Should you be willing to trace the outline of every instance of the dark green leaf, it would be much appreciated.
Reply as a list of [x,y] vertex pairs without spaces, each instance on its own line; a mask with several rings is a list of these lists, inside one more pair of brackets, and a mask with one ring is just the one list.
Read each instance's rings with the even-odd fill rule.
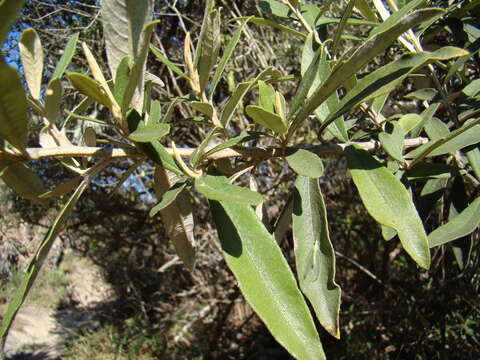
[[241,291],[254,310],[264,322],[276,340],[290,352],[295,358],[305,360],[324,360],[325,356],[310,313],[303,297],[298,288],[292,273],[278,245],[263,225],[249,205],[226,201],[220,202],[210,201],[211,209],[227,264],[238,280]]
[[295,246],[295,253],[296,267],[301,290],[306,296],[312,305],[321,324],[333,337],[340,338],[339,317],[341,291],[339,286],[335,283],[335,253],[329,235],[327,216],[323,198],[317,179],[299,176],[295,185],[293,212],[293,235]]
[[4,0],[0,2],[0,13],[2,17],[2,21],[0,23],[0,46],[3,46],[11,27],[18,14],[24,3],[24,0]]
[[252,205],[258,205],[263,201],[263,197],[259,193],[251,191],[245,188],[239,187],[231,184],[225,176],[219,176],[208,175],[195,179],[195,189],[202,195],[211,200],[235,202],[244,203]]
[[36,203],[40,203],[46,205],[46,201],[39,200],[39,196],[45,192],[45,188],[41,179],[35,172],[24,164],[20,163],[14,163],[2,171],[1,177],[5,184],[12,189],[19,195],[24,198],[32,201]]
[[[26,113],[27,111],[27,101],[18,75],[16,70],[0,60],[0,137],[4,138],[19,150],[23,150],[27,142],[27,125],[28,121]],[[6,1],[7,4],[12,1]]]

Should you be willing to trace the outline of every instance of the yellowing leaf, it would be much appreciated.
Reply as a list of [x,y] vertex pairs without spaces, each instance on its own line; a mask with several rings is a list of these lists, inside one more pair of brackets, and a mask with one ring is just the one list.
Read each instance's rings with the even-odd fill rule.
[[39,99],[42,81],[43,63],[43,48],[39,37],[37,33],[32,27],[23,31],[19,40],[19,47],[22,65],[24,70],[25,78],[31,94],[34,99]]

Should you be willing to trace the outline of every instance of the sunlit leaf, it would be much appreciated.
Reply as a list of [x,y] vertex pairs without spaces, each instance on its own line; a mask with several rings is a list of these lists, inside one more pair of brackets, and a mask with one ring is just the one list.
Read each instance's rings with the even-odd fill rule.
[[102,104],[108,108],[112,108],[112,104],[109,97],[104,91],[101,86],[97,81],[79,73],[67,72],[67,77],[71,83],[78,91],[87,96],[91,98],[95,101]]
[[250,105],[245,108],[245,113],[257,123],[265,127],[270,129],[279,134],[283,134],[287,132],[287,127],[280,116],[272,112],[270,112],[258,106]]
[[318,178],[322,176],[324,171],[323,163],[320,157],[312,152],[307,150],[301,149],[287,149],[285,155],[286,160],[288,164],[297,174],[312,178]]
[[74,33],[70,38],[67,44],[61,57],[56,66],[53,74],[51,79],[57,78],[61,78],[65,72],[73,57],[75,53],[76,46],[79,38],[79,33]]
[[39,99],[41,90],[43,67],[43,48],[39,37],[34,28],[28,28],[22,32],[19,41],[19,47],[22,65],[27,84],[31,94],[34,99]]
[[254,192],[248,189],[237,186],[231,184],[225,176],[219,176],[208,175],[195,179],[195,189],[202,195],[211,200],[235,202],[244,203],[252,205],[258,205],[263,201],[263,197],[258,192]]
[[395,229],[405,250],[419,266],[428,269],[430,265],[430,257],[428,241],[422,222],[407,190],[400,181],[367,152],[350,145],[346,150],[348,165],[353,180],[360,194],[362,200],[367,210],[377,222]]
[[323,197],[317,179],[300,176],[296,180],[293,201],[293,236],[295,244],[295,253],[296,267],[301,290],[306,296],[312,305],[321,324],[333,337],[340,338],[339,317],[341,289],[335,282],[335,253],[329,235],[327,216]]
[[219,202],[211,201],[211,209],[227,264],[237,279],[242,293],[277,341],[289,351],[295,358],[305,360],[319,360],[326,359],[310,313],[291,271],[278,245],[256,215],[254,211],[249,205],[226,201]]
[[134,141],[143,143],[152,141],[157,140],[166,135],[170,132],[170,125],[161,123],[159,124],[155,124],[139,126],[136,130],[129,135],[129,139]]
[[384,149],[393,159],[403,162],[404,133],[403,129],[398,122],[391,121],[385,125],[385,131],[379,134],[379,139]]
[[63,95],[63,90],[61,82],[59,78],[53,78],[49,83],[45,92],[45,116],[51,123],[55,123],[59,119],[61,114],[60,107]]

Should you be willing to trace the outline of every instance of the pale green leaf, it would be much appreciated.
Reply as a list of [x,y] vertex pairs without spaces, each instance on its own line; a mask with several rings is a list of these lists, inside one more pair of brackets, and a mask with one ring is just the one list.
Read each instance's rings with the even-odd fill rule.
[[419,266],[428,269],[430,265],[430,257],[428,241],[422,222],[407,190],[400,181],[366,151],[349,146],[346,150],[348,165],[353,180],[360,194],[362,200],[367,210],[377,222],[395,229],[405,250]]
[[406,99],[411,99],[423,101],[427,100],[428,101],[432,100],[437,94],[439,92],[435,89],[431,88],[424,88],[412,92],[406,95],[405,96]]
[[254,211],[249,205],[226,201],[219,202],[211,201],[211,209],[227,264],[237,279],[241,290],[243,294],[254,310],[263,321],[275,339],[291,353],[295,358],[305,360],[324,360],[325,356],[314,323],[304,299],[298,288],[292,273],[278,245],[256,215]]
[[245,113],[257,123],[265,127],[270,129],[279,134],[283,134],[287,132],[287,127],[280,116],[274,113],[268,111],[258,106],[250,105],[245,108]]
[[122,107],[125,91],[127,87],[130,75],[131,67],[131,60],[130,56],[124,56],[121,60],[117,67],[115,76],[113,94],[115,99],[120,107]]
[[89,97],[95,101],[105,106],[110,109],[112,105],[111,101],[107,94],[104,91],[101,86],[97,81],[79,73],[67,72],[66,74],[68,79],[73,86],[81,93]]
[[204,33],[201,44],[198,67],[200,86],[201,91],[204,91],[210,77],[212,68],[216,64],[219,52],[221,36],[220,29],[220,14],[219,10],[212,10],[206,17],[202,26],[202,30]]
[[263,81],[259,81],[258,83],[259,95],[259,106],[270,112],[275,112],[275,89],[271,85],[266,83]]
[[247,132],[243,132],[239,135],[224,142],[218,145],[207,151],[204,155],[204,157],[207,157],[219,151],[232,147],[241,143],[249,141],[258,139],[267,134],[265,134],[258,132],[249,131]]
[[408,114],[402,115],[398,121],[399,126],[403,129],[403,134],[407,134],[419,124],[422,119],[421,115],[411,113],[413,114]]
[[232,20],[246,20],[257,25],[271,27],[282,31],[289,34],[297,36],[301,38],[305,38],[306,36],[305,34],[289,27],[278,23],[274,21],[259,17],[239,17]]
[[292,148],[286,150],[285,155],[286,160],[288,164],[297,174],[305,176],[312,178],[318,178],[322,176],[324,171],[323,163],[320,157],[314,153],[310,151],[302,149],[290,149]]
[[152,123],[152,124],[140,126],[133,132],[129,135],[129,139],[133,141],[145,143],[150,142],[157,140],[166,135],[170,132],[170,125],[162,123],[158,124]]
[[156,48],[151,44],[150,45],[150,51],[153,53],[157,60],[164,64],[169,69],[176,74],[182,77],[188,81],[191,79],[177,66],[172,62],[164,55],[162,54],[160,50]]
[[53,74],[51,79],[57,78],[61,78],[65,72],[73,57],[75,53],[76,46],[79,38],[79,33],[74,33],[70,38],[67,44],[61,57],[56,66]]
[[161,210],[162,210],[171,204],[177,197],[187,186],[187,178],[184,177],[179,180],[172,186],[168,190],[164,192],[159,203],[158,203],[149,211],[149,216],[153,217]]
[[43,48],[39,37],[34,28],[28,28],[22,32],[19,41],[19,47],[20,55],[26,81],[31,94],[34,99],[39,99],[42,84],[43,62]]
[[238,84],[234,92],[225,105],[222,110],[220,118],[220,122],[225,129],[228,125],[233,116],[235,109],[240,105],[243,98],[247,92],[251,89],[254,82],[251,81],[247,82],[242,82]]
[[327,216],[324,200],[317,179],[299,176],[295,184],[295,189],[293,199],[293,235],[295,246],[295,259],[300,288],[312,305],[321,324],[334,338],[340,338],[339,317],[341,289],[335,282],[335,253],[329,235]]
[[[183,188],[171,202],[160,210],[161,215],[167,236],[173,244],[176,252],[181,260],[190,270],[194,270],[195,260],[195,240],[193,234],[194,223],[190,198]],[[169,176],[162,167],[155,167],[154,182],[154,188],[157,199],[162,199],[175,181],[175,176]]]
[[404,133],[402,126],[397,122],[393,121],[385,124],[385,131],[379,134],[379,139],[383,148],[393,159],[403,162]]
[[195,189],[202,195],[211,200],[235,202],[244,203],[252,205],[258,205],[263,201],[263,197],[259,193],[251,191],[251,190],[237,186],[231,184],[225,176],[219,176],[208,175],[195,179]]
[[431,232],[428,236],[430,247],[435,247],[460,238],[473,232],[480,224],[480,197],[476,199],[465,209],[452,219],[450,221]]
[[52,78],[47,87],[45,94],[45,116],[51,123],[55,123],[60,118],[61,112],[60,107],[63,95],[63,90],[60,78]]

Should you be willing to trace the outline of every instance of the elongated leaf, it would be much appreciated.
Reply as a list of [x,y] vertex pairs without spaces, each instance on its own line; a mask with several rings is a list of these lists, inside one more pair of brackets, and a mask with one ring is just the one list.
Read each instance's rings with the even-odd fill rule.
[[[134,62],[130,72],[128,82],[123,95],[122,104],[122,113],[126,113],[126,112],[131,104],[137,111],[142,112],[144,96],[144,87],[146,68],[146,63],[150,41],[154,26],[160,21],[152,21],[147,24],[144,29],[142,35],[142,39],[137,54],[132,58]],[[143,1],[150,4],[151,0]],[[127,0],[128,2],[133,0]]]
[[230,121],[233,116],[235,109],[238,107],[246,93],[249,91],[252,86],[252,81],[247,82],[242,82],[238,84],[234,92],[225,105],[222,110],[220,118],[220,122],[224,128],[227,127]]
[[249,141],[258,139],[267,134],[265,134],[258,132],[249,131],[247,132],[243,132],[239,135],[236,137],[232,138],[229,140],[214,147],[208,151],[204,154],[204,157],[207,157],[219,151],[232,147],[241,143]]
[[250,105],[245,108],[246,114],[250,117],[257,123],[265,127],[270,129],[279,134],[283,134],[287,132],[287,127],[280,116],[274,113],[268,111],[258,106]]
[[168,190],[164,192],[161,199],[159,203],[157,203],[150,211],[148,216],[154,217],[158,212],[162,210],[174,202],[178,195],[186,188],[187,184],[187,178],[184,177],[179,180],[172,186]]
[[6,39],[12,25],[24,3],[24,0],[4,0],[0,2],[0,14],[2,14],[2,20],[0,23],[0,46],[2,46]]
[[467,235],[474,231],[480,224],[480,198],[477,198],[464,210],[447,223],[441,226],[429,234],[428,236],[430,247],[438,246],[462,237]]
[[413,71],[431,61],[451,59],[463,55],[465,50],[454,47],[444,47],[434,52],[420,52],[413,55],[407,55],[374,71],[358,81],[356,86],[339,102],[337,107],[327,118],[322,124],[322,129],[324,128],[339,116],[344,114],[357,105],[368,100],[391,91]]
[[401,242],[405,250],[419,266],[428,269],[430,265],[430,257],[428,240],[420,218],[408,192],[401,182],[366,151],[358,149],[350,145],[346,150],[348,165],[353,180],[359,192],[365,207],[375,220],[381,224],[394,228],[398,233]]
[[202,26],[203,28],[204,35],[202,39],[201,46],[197,51],[200,50],[198,68],[201,91],[204,91],[210,77],[212,68],[216,64],[220,46],[221,35],[220,32],[220,12],[216,8],[207,15]]
[[[190,270],[194,270],[195,258],[195,241],[193,235],[193,229],[194,225],[193,220],[192,209],[189,198],[187,193],[181,191],[176,195],[176,199],[172,200],[169,205],[160,210],[166,233],[168,237],[173,244],[178,255],[182,261]],[[174,178],[168,176],[164,169],[157,166],[154,175],[155,183],[154,188],[157,199],[162,199],[168,190],[174,182]]]
[[129,139],[138,142],[143,142],[141,143],[150,142],[156,140],[166,135],[170,132],[170,125],[161,123],[162,124],[155,124],[140,126],[133,132],[129,135]]
[[110,109],[112,106],[110,99],[104,91],[101,86],[97,81],[90,78],[89,77],[79,73],[67,72],[67,77],[71,83],[78,91],[94,100],[95,101],[102,104]]
[[195,189],[202,195],[211,200],[235,202],[243,203],[253,205],[258,205],[263,201],[263,197],[259,193],[237,186],[231,184],[225,176],[219,176],[208,175],[195,179]]
[[466,152],[466,155],[469,163],[477,179],[480,179],[480,149],[477,147]]
[[277,22],[263,18],[259,17],[239,17],[232,20],[246,20],[257,25],[271,27],[279,30],[289,34],[297,36],[301,38],[305,38],[306,36],[305,34],[299,31],[287,26],[280,24]]
[[66,195],[78,186],[82,179],[81,176],[77,176],[68,181],[57,186],[51,190],[44,193],[38,196],[41,199],[47,199],[53,197]]
[[40,203],[46,205],[46,201],[39,200],[39,195],[45,192],[45,189],[42,181],[35,172],[24,164],[20,163],[14,163],[2,171],[1,178],[7,186],[14,190],[19,196],[32,201],[36,203]]
[[325,356],[311,316],[304,299],[298,288],[292,273],[279,247],[258,218],[253,210],[249,205],[225,201],[220,202],[210,201],[211,209],[227,264],[237,279],[241,290],[243,294],[254,310],[264,322],[276,340],[290,352],[295,358],[305,360],[324,360]]
[[209,98],[212,99],[216,88],[221,79],[224,72],[227,64],[233,53],[238,43],[246,25],[246,20],[240,26],[234,33],[232,37],[225,48],[223,54],[212,78],[211,85],[209,92]]
[[112,76],[115,76],[117,68],[123,57],[129,55],[134,62],[140,54],[141,43],[143,40],[143,30],[146,24],[150,21],[153,10],[153,1],[149,0],[138,1],[134,0],[101,0],[101,12],[108,62]]
[[25,78],[31,94],[34,99],[39,99],[41,90],[43,66],[43,48],[39,37],[37,33],[32,27],[23,31],[19,40],[19,47],[22,65],[23,66]]
[[[158,140],[155,140],[148,143],[136,143],[136,146],[142,151],[151,159],[157,164],[161,166],[165,169],[173,172],[176,174],[182,174],[182,172],[172,157]],[[127,113],[127,122],[130,132],[134,132],[138,128],[144,126],[142,119],[139,113],[134,109],[133,109]]]
[[264,11],[270,14],[280,17],[286,18],[290,18],[293,14],[289,7],[280,1],[274,0],[261,0],[259,3],[260,8]]
[[9,304],[6,312],[3,317],[2,326],[0,330],[0,353],[3,353],[3,349],[7,334],[19,309],[25,300],[40,270],[42,265],[50,250],[57,236],[63,227],[74,206],[87,187],[90,179],[100,171],[108,164],[109,160],[105,161],[97,165],[89,174],[62,208],[58,214],[54,222],[38,248],[36,253],[29,264],[20,285],[17,289],[15,294]]
[[60,108],[63,92],[62,86],[61,82],[59,78],[53,78],[49,83],[46,90],[45,95],[45,116],[51,123],[55,123],[59,118],[61,113]]
[[332,53],[334,56],[337,52],[337,48],[342,36],[342,35],[346,28],[348,19],[351,15],[356,2],[356,0],[350,0],[344,10],[340,21],[336,29],[332,44]]
[[287,149],[285,156],[286,160],[289,165],[297,174],[308,177],[313,178],[318,178],[322,176],[324,171],[323,163],[320,157],[310,151],[302,149]]
[[409,29],[439,14],[443,13],[443,10],[433,8],[431,9],[419,10],[405,17],[398,23],[386,30],[377,34],[362,44],[352,55],[348,60],[335,68],[328,78],[314,93],[301,109],[294,119],[290,133],[295,131],[302,122],[340,86],[355,74],[366,64],[377,55],[383,51],[397,39],[397,37]]
[[57,64],[51,79],[57,78],[61,78],[65,72],[73,57],[75,53],[76,46],[79,38],[79,33],[74,33],[70,38],[60,59]]
[[113,94],[115,99],[121,108],[123,104],[124,94],[127,87],[130,75],[131,67],[131,58],[128,56],[124,56],[121,60],[117,67],[114,84],[114,89]]
[[373,28],[370,33],[370,37],[378,33],[385,31],[399,23],[407,14],[425,2],[425,0],[413,0],[409,2],[399,10],[390,15],[387,19],[378,26]]
[[280,244],[281,241],[287,232],[292,222],[293,204],[293,196],[289,196],[289,197],[274,225],[273,232],[274,239]]
[[259,81],[258,83],[259,93],[259,106],[270,112],[275,112],[275,90],[272,86],[268,84],[263,81]]
[[5,139],[18,149],[23,151],[27,142],[27,126],[28,120],[26,115],[27,107],[27,101],[16,70],[10,67],[0,60],[0,137]]
[[404,114],[398,121],[399,126],[403,129],[403,134],[407,134],[419,124],[422,119],[421,115],[415,114]]
[[413,99],[423,101],[427,100],[429,101],[433,99],[437,94],[439,92],[435,89],[431,88],[422,88],[424,89],[417,90],[410,93],[406,95],[405,96],[406,99]]
[[326,210],[322,194],[317,179],[299,176],[295,184],[295,189],[293,197],[293,235],[295,246],[295,253],[296,267],[301,290],[306,296],[312,305],[321,324],[333,337],[340,338],[339,317],[341,291],[339,286],[335,283],[335,256],[333,246],[329,237],[328,224]]
[[[449,136],[450,132],[448,125],[446,124],[441,120],[435,117],[433,117],[425,124],[424,129],[430,139],[430,140],[434,141]],[[422,119],[422,117],[420,117],[420,122]]]
[[403,162],[404,133],[403,129],[398,122],[391,122],[386,124],[385,131],[379,134],[379,139],[384,149],[393,159]]
[[164,55],[162,54],[160,50],[155,47],[151,44],[150,45],[150,51],[153,53],[157,60],[164,64],[168,68],[173,72],[187,80],[191,79],[177,66],[172,62]]
[[197,101],[193,101],[191,102],[187,102],[185,103],[201,113],[205,115],[210,119],[213,119],[216,112],[214,108],[210,103]]

